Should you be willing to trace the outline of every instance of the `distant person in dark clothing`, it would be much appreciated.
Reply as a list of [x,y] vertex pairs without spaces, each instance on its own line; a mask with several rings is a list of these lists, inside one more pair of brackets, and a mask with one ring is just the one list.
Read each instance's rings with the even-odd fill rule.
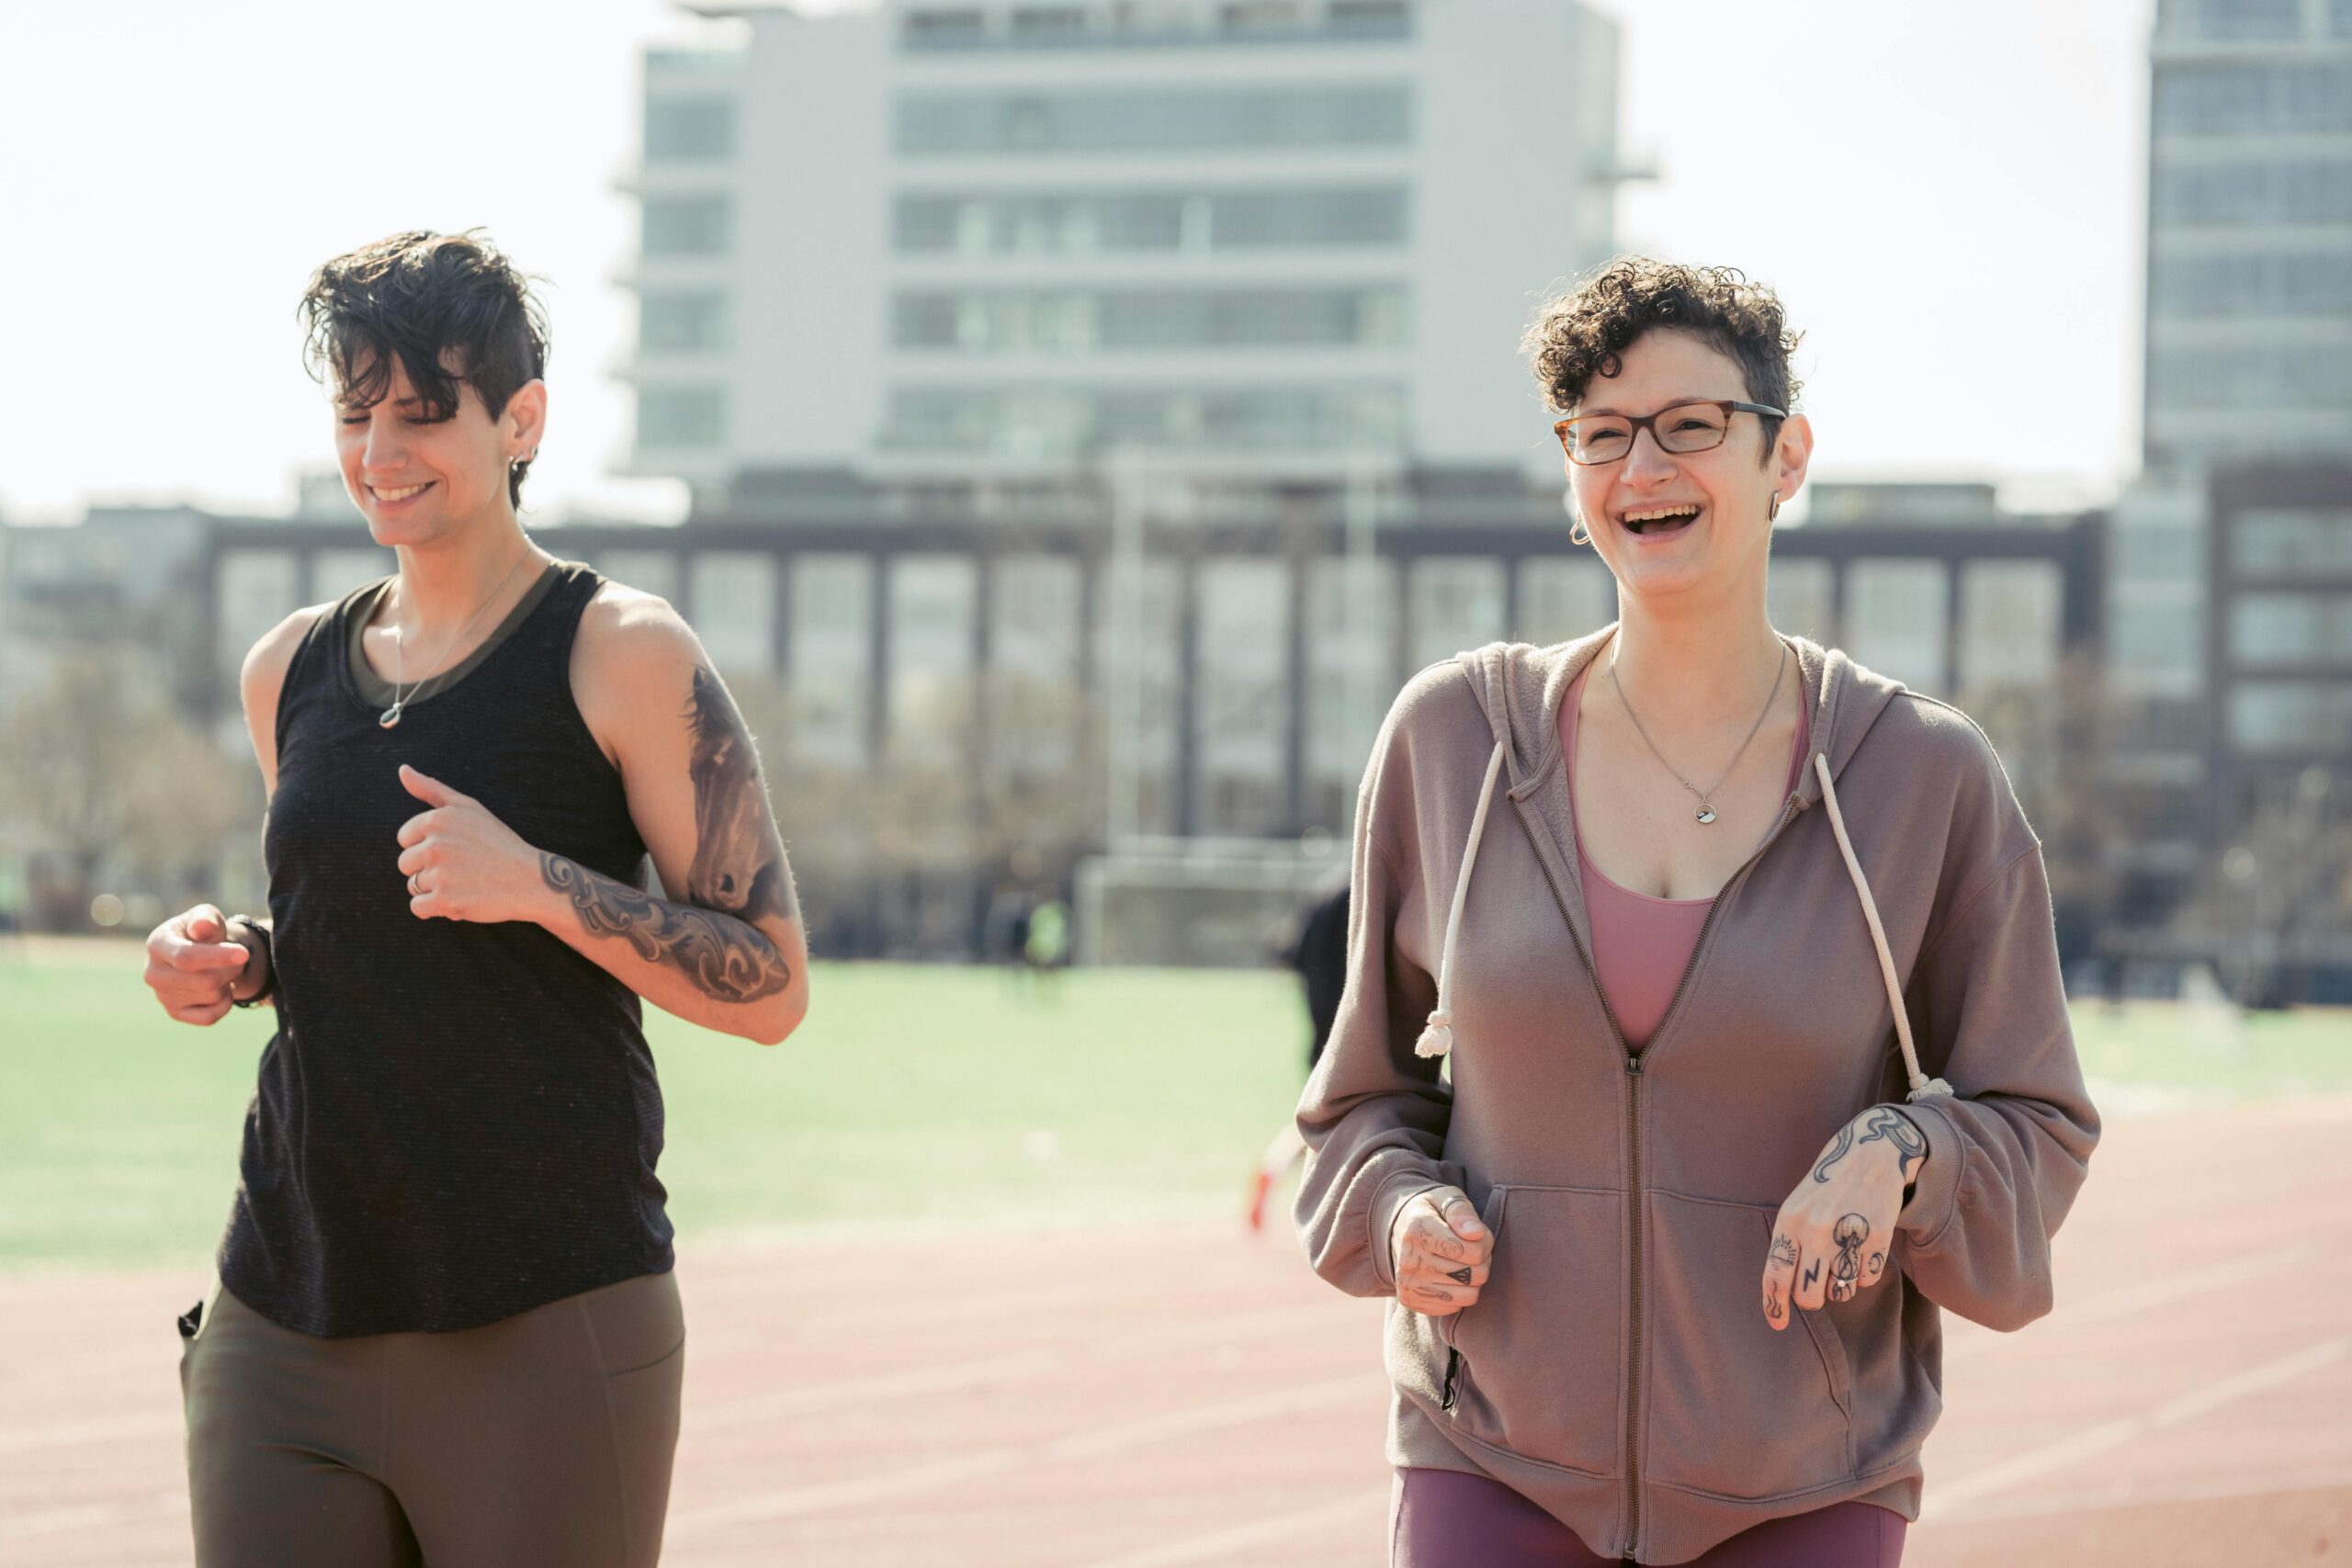
[[[1282,954],[1283,961],[1301,976],[1312,1031],[1306,1063],[1310,1074],[1319,1059],[1336,1018],[1345,984],[1349,901],[1349,888],[1343,880],[1336,888],[1320,896],[1303,911],[1290,944]],[[1294,1123],[1285,1123],[1262,1155],[1252,1185],[1247,1221],[1251,1231],[1261,1230],[1265,1205],[1272,1187],[1304,1154],[1304,1146]]]

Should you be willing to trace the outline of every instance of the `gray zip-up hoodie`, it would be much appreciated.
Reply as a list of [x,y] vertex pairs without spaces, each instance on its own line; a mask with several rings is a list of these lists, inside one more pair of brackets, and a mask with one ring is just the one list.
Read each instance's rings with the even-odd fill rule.
[[[1601,1554],[1676,1564],[1765,1519],[1861,1498],[1917,1517],[1921,1447],[1940,1409],[1940,1308],[2007,1331],[2051,1309],[2050,1240],[2081,1185],[2098,1129],[2074,1050],[2041,851],[1988,739],[1963,714],[1796,637],[1814,749],[1777,824],[1716,897],[1673,1003],[1645,1050],[1631,1055],[1597,986],[1555,715],[1568,683],[1615,628],[1552,649],[1495,645],[1422,671],[1400,694],[1374,747],[1357,812],[1347,992],[1298,1115],[1310,1153],[1295,1217],[1315,1269],[1350,1293],[1394,1296],[1389,1227],[1405,1201],[1440,1183],[1464,1188],[1495,1235],[1491,1274],[1476,1303],[1445,1319],[1389,1306],[1385,1361],[1395,1387],[1389,1460],[1492,1474],[1535,1500]],[[1929,1145],[1881,1283],[1772,1333],[1761,1312],[1763,1268],[1777,1211],[1839,1127],[1873,1103],[1901,1104]],[[1413,1050],[1433,1011],[1451,1032],[1450,1073]],[[1915,1078],[1899,1051],[1892,976],[1920,1061]],[[1449,923],[1456,940],[1439,1004]]]

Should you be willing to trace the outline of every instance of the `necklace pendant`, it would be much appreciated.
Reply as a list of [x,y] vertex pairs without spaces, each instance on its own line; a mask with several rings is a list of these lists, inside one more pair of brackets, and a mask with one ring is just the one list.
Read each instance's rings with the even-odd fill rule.
[[398,724],[401,716],[401,705],[397,704],[380,713],[379,722],[381,728],[390,729]]
[[1716,815],[1713,808],[1703,804],[1696,815],[1696,820],[1702,824],[1711,824],[1716,820]]

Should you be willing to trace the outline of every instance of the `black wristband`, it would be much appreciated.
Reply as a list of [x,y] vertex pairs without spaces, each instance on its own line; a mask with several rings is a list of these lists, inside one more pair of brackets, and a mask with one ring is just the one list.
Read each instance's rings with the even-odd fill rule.
[[[239,942],[251,952],[256,949],[268,969],[262,989],[250,998],[239,999],[234,995],[234,982],[232,983],[232,1002],[240,1009],[254,1007],[269,998],[276,990],[276,976],[271,931],[268,927],[246,915],[232,915],[224,924],[232,931],[241,925],[254,936],[252,942]],[[231,940],[240,940],[232,934]]]

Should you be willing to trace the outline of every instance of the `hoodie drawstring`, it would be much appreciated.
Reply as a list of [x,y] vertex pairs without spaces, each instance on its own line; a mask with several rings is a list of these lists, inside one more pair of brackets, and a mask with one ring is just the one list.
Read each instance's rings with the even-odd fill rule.
[[1933,1096],[1953,1096],[1952,1086],[1942,1078],[1928,1078],[1920,1068],[1899,981],[1875,904],[1843,824],[1825,752],[1815,752],[1814,761],[1833,829],[1850,875],[1859,893],[1887,989],[1910,1086],[1905,1100],[1913,1102]]
[[1444,1056],[1453,1048],[1451,983],[1473,866],[1478,852],[1495,785],[1505,758],[1506,743],[1498,740],[1482,784],[1451,907],[1439,966],[1435,1005],[1415,1046],[1416,1056],[1426,1058]]

